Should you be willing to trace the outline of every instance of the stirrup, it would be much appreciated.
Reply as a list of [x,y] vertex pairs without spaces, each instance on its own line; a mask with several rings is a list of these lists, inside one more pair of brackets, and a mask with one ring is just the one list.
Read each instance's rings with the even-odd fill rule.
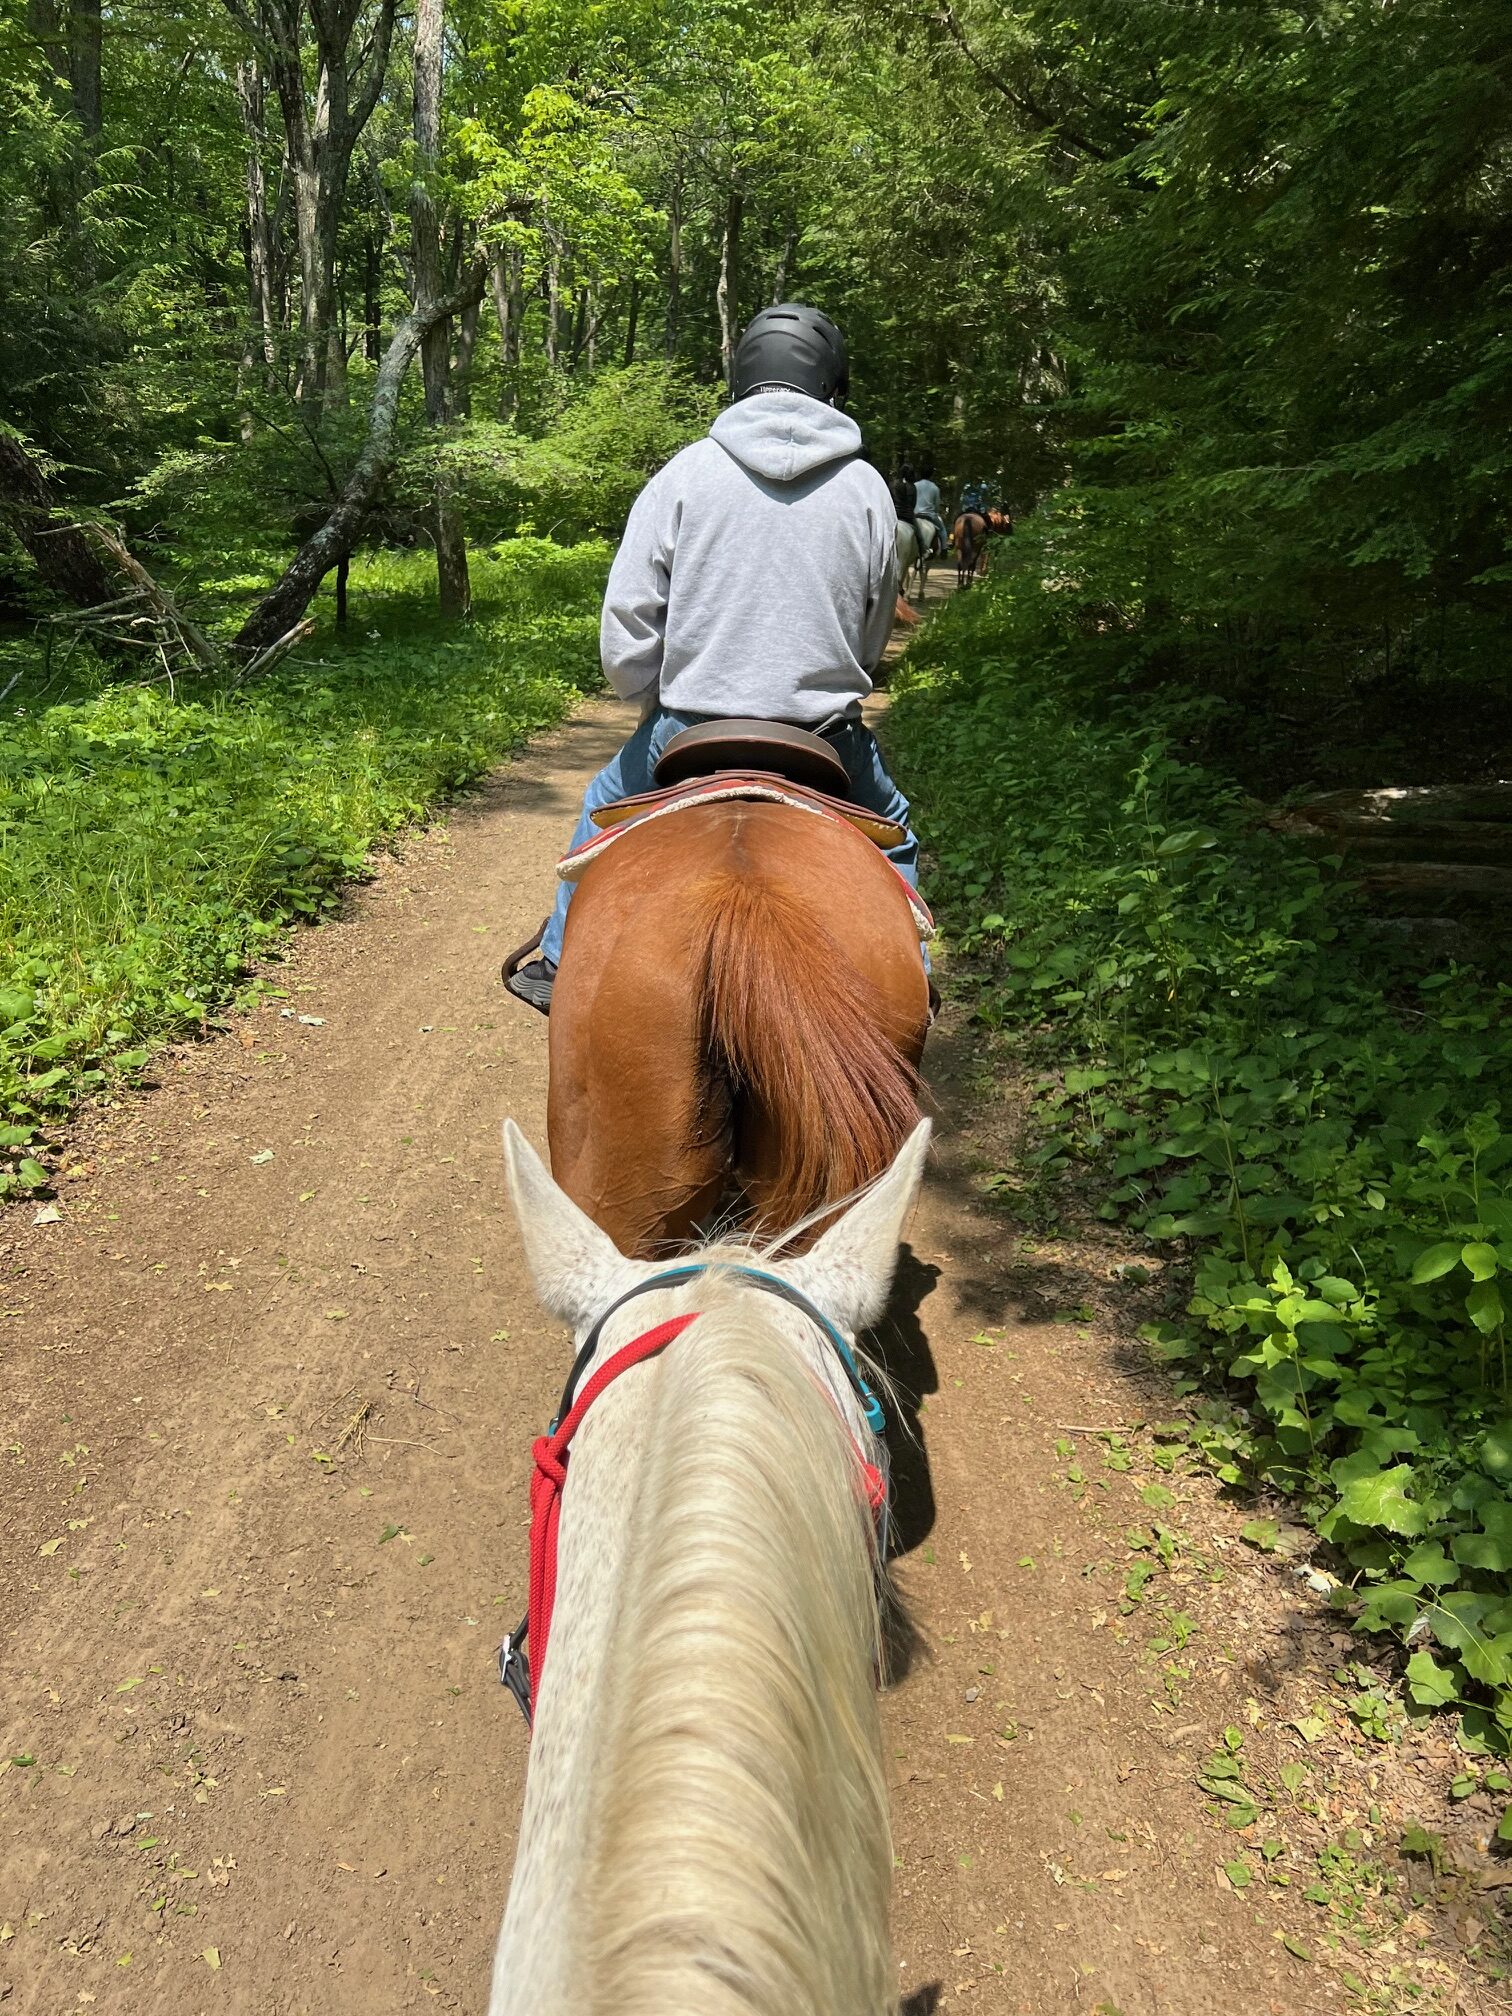
[[538,928],[532,938],[506,957],[501,966],[499,978],[507,988],[520,967],[528,957],[539,949],[550,920],[548,916]]
[[540,976],[520,971],[530,955],[538,951],[550,918],[544,920],[531,939],[509,955],[502,964],[500,978],[507,991],[539,1012],[549,1017],[555,975],[546,976],[544,960],[535,962],[543,968]]

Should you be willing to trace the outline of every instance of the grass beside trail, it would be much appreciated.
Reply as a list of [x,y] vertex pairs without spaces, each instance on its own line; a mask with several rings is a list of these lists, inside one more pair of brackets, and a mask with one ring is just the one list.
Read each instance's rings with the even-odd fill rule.
[[47,1126],[76,1099],[145,1064],[150,1044],[203,1021],[290,924],[333,908],[375,844],[421,816],[569,708],[598,679],[597,614],[609,550],[598,542],[569,549],[521,539],[473,557],[474,619],[446,633],[435,624],[430,556],[383,554],[353,566],[353,625],[344,641],[326,627],[300,655],[244,689],[110,685],[102,669],[66,702],[15,711],[0,736],[0,1179],[0,1195],[42,1186]]
[[1190,1268],[1186,1314],[1149,1335],[1192,1399],[1192,1437],[1229,1485],[1279,1487],[1339,1552],[1339,1605],[1365,1629],[1397,1634],[1407,1711],[1459,1705],[1467,1747],[1512,1748],[1512,1414],[1507,1331],[1512,1235],[1512,989],[1452,964],[1427,971],[1371,933],[1334,871],[1266,831],[1236,785],[1194,759],[1213,705],[1188,689],[1131,682],[1138,636],[1077,615],[1070,595],[1044,593],[1025,565],[955,601],[909,649],[889,719],[889,743],[931,861],[926,891],[955,949],[954,986],[1036,1090],[1035,1142],[1023,1164],[991,1182],[1011,1210],[1052,1214],[1065,1176],[1092,1177],[1104,1217],[1124,1219]]

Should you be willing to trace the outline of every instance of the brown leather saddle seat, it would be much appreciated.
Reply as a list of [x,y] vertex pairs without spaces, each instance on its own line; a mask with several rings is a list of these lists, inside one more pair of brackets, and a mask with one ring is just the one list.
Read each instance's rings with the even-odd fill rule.
[[731,719],[701,723],[679,732],[667,745],[655,767],[656,790],[632,796],[592,812],[592,822],[603,832],[680,805],[718,798],[785,799],[853,825],[883,850],[897,846],[904,836],[902,827],[851,802],[849,776],[835,749],[820,736],[789,724],[759,720]]
[[664,788],[725,771],[773,773],[793,783],[835,798],[850,798],[849,776],[837,752],[822,736],[783,722],[735,718],[701,723],[681,731],[668,742],[653,771],[657,785]]

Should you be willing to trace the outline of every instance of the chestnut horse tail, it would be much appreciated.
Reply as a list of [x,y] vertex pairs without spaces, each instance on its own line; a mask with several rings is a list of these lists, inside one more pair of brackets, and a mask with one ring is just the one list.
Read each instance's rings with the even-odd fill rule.
[[725,1077],[738,1103],[755,1104],[780,1144],[779,1166],[761,1198],[768,1230],[789,1226],[850,1194],[883,1172],[918,1122],[918,1074],[877,1024],[877,999],[807,904],[763,877],[729,871],[710,875],[689,891],[694,940],[706,947],[700,1003],[707,1055]]

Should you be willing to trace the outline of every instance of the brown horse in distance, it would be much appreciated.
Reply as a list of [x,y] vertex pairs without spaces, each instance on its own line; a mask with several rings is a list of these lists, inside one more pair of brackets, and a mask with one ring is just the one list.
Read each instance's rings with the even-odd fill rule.
[[958,588],[964,588],[975,578],[986,573],[987,543],[989,536],[1011,534],[1013,527],[1011,514],[1004,510],[993,509],[986,511],[969,511],[961,513],[954,521],[952,539],[957,551],[957,574]]
[[913,917],[900,877],[877,848],[856,829],[778,802],[706,803],[631,827],[583,873],[572,905],[550,1020],[549,1141],[556,1180],[628,1255],[651,1255],[688,1242],[738,1185],[757,1225],[775,1232],[846,1196],[884,1171],[917,1122],[918,1065],[929,1021],[928,989]]

